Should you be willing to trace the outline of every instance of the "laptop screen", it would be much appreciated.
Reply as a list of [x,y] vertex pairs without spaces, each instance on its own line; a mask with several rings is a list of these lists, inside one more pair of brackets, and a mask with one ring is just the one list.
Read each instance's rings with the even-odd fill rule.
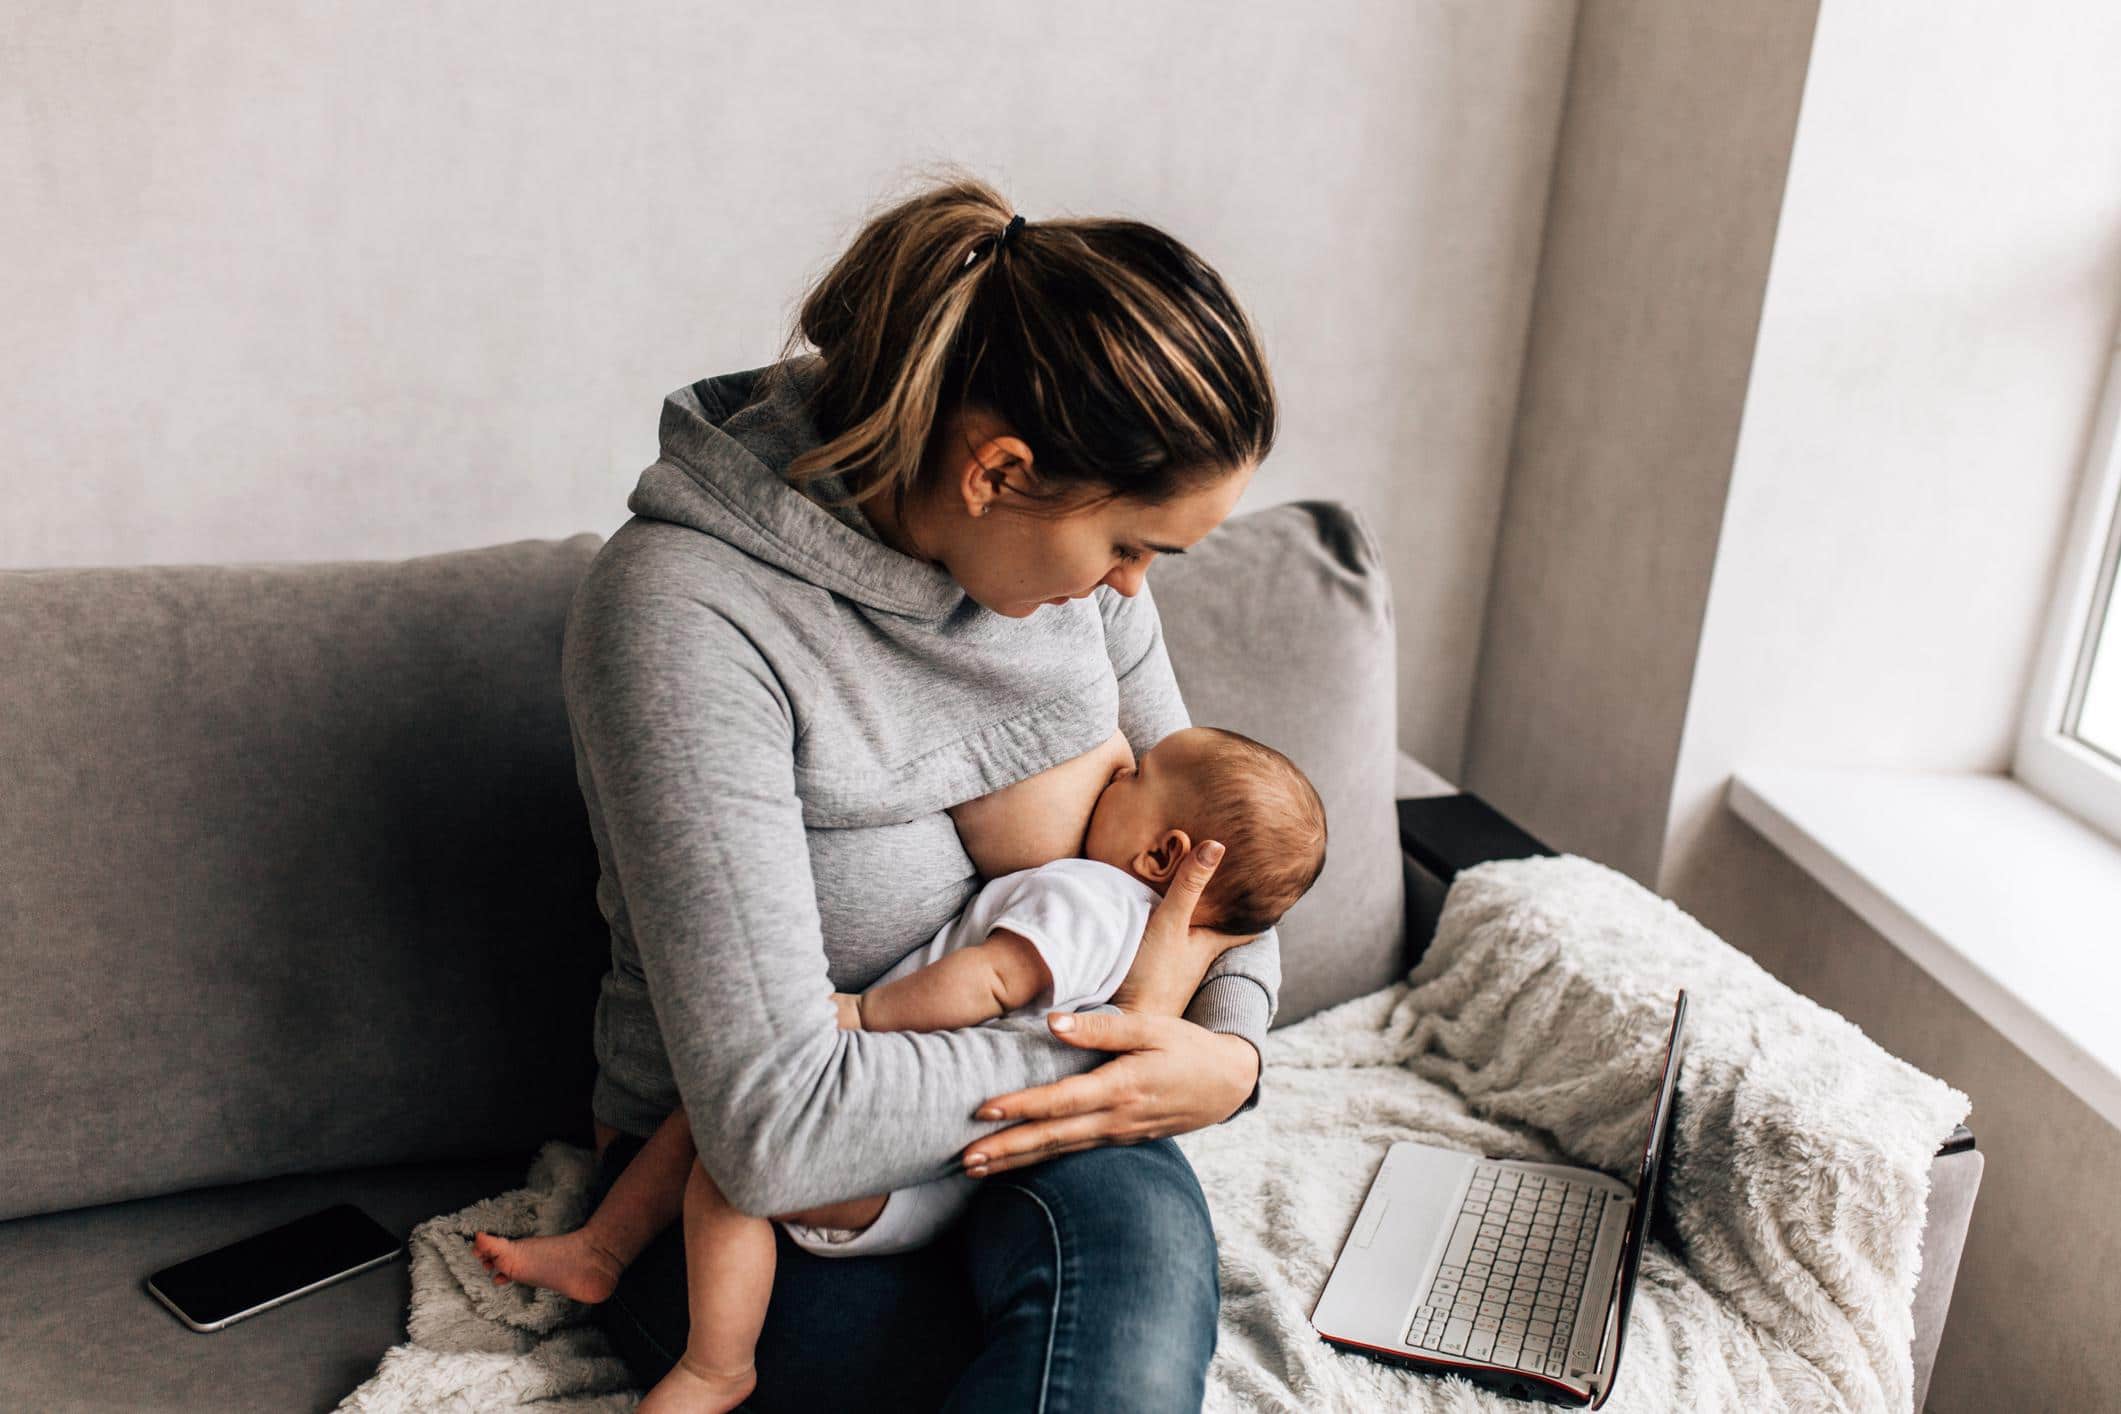
[[1688,995],[1682,988],[1677,997],[1668,1042],[1665,1067],[1648,1133],[1635,1192],[1635,1201],[1625,1235],[1618,1277],[1619,1299],[1613,1369],[1617,1370],[1621,1347],[1624,1343],[1642,1248],[1660,1194],[1663,1165],[1669,1145],[1675,1105],[1676,1088],[1684,1047],[1684,1025]]

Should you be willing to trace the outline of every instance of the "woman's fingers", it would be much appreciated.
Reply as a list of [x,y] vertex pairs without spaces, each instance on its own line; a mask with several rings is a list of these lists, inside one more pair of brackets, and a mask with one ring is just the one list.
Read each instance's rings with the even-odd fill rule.
[[1107,1142],[1121,1142],[1092,1137],[1063,1143],[1049,1149],[1018,1155],[1006,1156],[976,1171],[968,1170],[969,1175],[976,1178],[988,1178],[1011,1169],[1027,1167],[1065,1154],[1093,1148]]
[[1128,1144],[1150,1136],[1154,1131],[1132,1124],[1114,1128],[1112,1114],[1101,1113],[1013,1126],[975,1144],[964,1156],[966,1173],[973,1177],[984,1177],[1043,1161],[1057,1155],[1108,1143]]
[[[1086,1113],[1111,1106],[1119,1083],[1109,1062],[1085,1073],[990,1099],[974,1115],[981,1120],[1031,1120]],[[1177,1019],[1095,1011],[1078,1013],[1049,1013],[1048,1022],[1055,1035],[1082,1049],[1130,1053],[1158,1048]]]
[[1130,1051],[1148,1048],[1156,1043],[1156,1022],[1166,1019],[1122,1012],[1093,1011],[1077,1013],[1060,1012],[1048,1014],[1049,1027],[1055,1035],[1077,1048],[1110,1051]]
[[1220,841],[1198,842],[1189,850],[1160,902],[1153,911],[1149,927],[1182,932],[1188,927],[1195,908],[1224,852]]
[[1101,1076],[1101,1068],[992,1099],[980,1108],[975,1117],[982,1120],[1027,1120],[1046,1119],[1090,1113],[1107,1107],[1111,1081]]

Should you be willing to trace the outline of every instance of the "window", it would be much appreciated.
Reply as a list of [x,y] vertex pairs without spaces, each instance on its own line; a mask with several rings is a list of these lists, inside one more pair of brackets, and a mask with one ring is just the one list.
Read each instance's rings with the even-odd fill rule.
[[2121,592],[2117,592],[2117,565],[2121,565],[2121,409],[2121,347],[2112,355],[2087,467],[2041,653],[2026,702],[2013,770],[2023,783],[2121,840]]

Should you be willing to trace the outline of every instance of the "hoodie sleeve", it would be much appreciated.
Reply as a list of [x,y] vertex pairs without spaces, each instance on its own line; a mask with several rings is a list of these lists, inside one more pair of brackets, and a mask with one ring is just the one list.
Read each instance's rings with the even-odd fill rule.
[[[1146,582],[1131,599],[1103,585],[1098,591],[1108,650],[1118,682],[1120,727],[1137,757],[1172,732],[1192,725],[1171,667],[1154,599]],[[1209,1030],[1242,1036],[1261,1052],[1263,1083],[1264,1039],[1276,1008],[1281,975],[1279,931],[1271,929],[1251,941],[1225,953],[1212,965],[1184,1016]],[[1256,1106],[1260,1092],[1258,1083],[1237,1114]]]
[[843,1031],[837,1028],[803,815],[794,780],[794,717],[779,679],[752,640],[692,588],[599,569],[593,565],[571,608],[561,656],[564,694],[582,774],[621,895],[665,1052],[703,1163],[730,1202],[748,1214],[778,1213],[912,1185],[955,1171],[958,1150],[1001,1125],[973,1121],[973,1110],[987,1098],[1085,1071],[1108,1057],[1067,1046],[1045,1033],[1042,1017],[936,1033]]

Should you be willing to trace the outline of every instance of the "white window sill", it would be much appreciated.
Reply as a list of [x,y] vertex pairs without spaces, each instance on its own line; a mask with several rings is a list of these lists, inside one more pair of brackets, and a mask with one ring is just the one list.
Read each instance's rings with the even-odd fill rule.
[[1741,770],[1730,782],[1727,801],[1737,814],[2112,1124],[2121,1127],[2121,846],[2006,776],[1788,767]]

